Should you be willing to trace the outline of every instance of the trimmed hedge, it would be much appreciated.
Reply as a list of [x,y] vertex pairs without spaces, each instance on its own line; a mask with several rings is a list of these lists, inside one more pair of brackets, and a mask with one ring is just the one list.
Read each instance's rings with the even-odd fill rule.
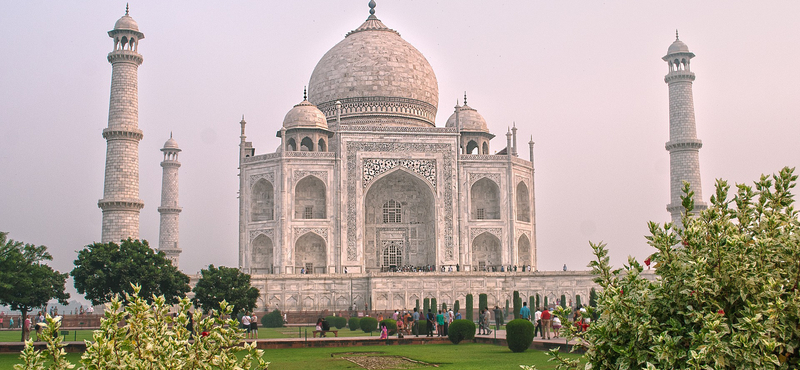
[[462,319],[455,320],[449,325],[448,332],[448,337],[453,344],[457,344],[464,340],[469,340],[474,338],[476,330],[475,324],[470,320]]
[[351,331],[355,331],[359,329],[360,329],[360,318],[356,317],[352,317],[349,319],[348,326]]
[[474,315],[473,298],[472,294],[467,294],[466,297],[466,319],[470,321],[474,321]]
[[369,333],[375,331],[376,331],[377,327],[378,327],[378,323],[377,319],[370,317],[363,317],[365,318],[361,318],[359,325],[360,325],[361,330],[365,332],[365,333]]
[[395,335],[397,332],[397,325],[395,320],[391,319],[385,319],[380,322],[380,323],[385,325],[387,328],[389,337],[390,336]]
[[527,320],[523,319],[516,319],[509,322],[506,326],[506,335],[508,346],[508,348],[514,352],[523,352],[530,347],[534,337],[534,324]]
[[336,322],[335,326],[337,329],[341,329],[347,326],[347,320],[345,317],[341,316],[337,316],[336,319],[335,324]]
[[283,318],[281,312],[277,309],[261,317],[261,323],[263,327],[270,328],[283,327],[284,323]]
[[460,304],[459,300],[456,300],[454,304],[454,309],[453,307],[454,313],[458,313],[460,309]]

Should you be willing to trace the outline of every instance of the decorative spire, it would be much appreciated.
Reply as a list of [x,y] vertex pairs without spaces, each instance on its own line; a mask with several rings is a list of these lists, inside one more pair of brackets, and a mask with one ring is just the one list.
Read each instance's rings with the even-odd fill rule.
[[678,34],[678,30],[676,28],[676,41],[679,40]]
[[374,0],[370,0],[369,4],[368,4],[370,8],[370,12],[369,10],[370,15],[374,15],[375,14],[375,10],[376,4]]
[[171,130],[170,135],[170,139],[174,138],[173,137],[173,133]]
[[464,106],[468,105],[467,104],[467,95],[465,90],[464,95]]
[[126,3],[126,11],[125,15],[128,16],[129,14],[129,5],[130,4]]
[[307,91],[306,86],[304,86],[303,99],[303,101],[306,101],[307,99]]

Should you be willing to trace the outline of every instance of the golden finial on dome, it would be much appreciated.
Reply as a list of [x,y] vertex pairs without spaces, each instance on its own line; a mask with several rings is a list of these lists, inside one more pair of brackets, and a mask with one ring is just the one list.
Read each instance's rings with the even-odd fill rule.
[[130,4],[126,3],[126,11],[125,15],[128,16],[129,14],[129,5]]

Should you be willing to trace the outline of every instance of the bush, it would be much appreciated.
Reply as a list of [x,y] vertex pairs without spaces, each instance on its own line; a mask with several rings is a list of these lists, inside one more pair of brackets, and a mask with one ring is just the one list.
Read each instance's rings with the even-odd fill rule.
[[488,298],[487,294],[483,293],[484,294],[479,294],[479,304],[478,309],[480,310],[486,308],[488,308]]
[[[518,291],[513,291],[513,297],[514,319],[518,319],[521,318],[520,313],[520,312],[522,305],[522,301],[521,299]],[[535,308],[530,308],[533,309]]]
[[459,300],[456,300],[454,304],[454,308],[453,309],[454,313],[458,313],[460,309],[460,304]]
[[337,316],[335,322],[335,326],[337,329],[341,329],[347,326],[347,320],[345,317],[341,316]]
[[[80,368],[101,369],[143,369],[156,367],[166,369],[207,368],[212,358],[218,368],[233,369],[266,369],[268,363],[262,358],[263,350],[256,349],[256,343],[242,343],[243,335],[234,319],[223,319],[231,314],[233,306],[224,301],[220,302],[220,311],[213,310],[206,316],[199,310],[194,311],[193,318],[195,333],[193,342],[189,340],[190,334],[186,328],[191,301],[186,297],[180,301],[177,316],[169,314],[173,307],[163,296],[150,297],[152,304],[140,296],[140,287],[134,286],[132,294],[126,296],[126,305],[117,294],[106,307],[100,329],[94,331],[92,341],[88,344],[80,360]],[[47,344],[46,349],[39,351],[34,348],[33,341],[27,341],[20,357],[22,363],[14,367],[21,369],[68,369],[73,367],[65,357],[63,337],[55,334],[59,332],[61,320],[48,317],[41,336]]]
[[[621,368],[684,369],[800,369],[800,357],[797,350],[800,337],[797,326],[800,309],[800,264],[800,221],[792,193],[797,177],[792,169],[784,168],[778,174],[761,177],[754,186],[736,185],[734,196],[729,196],[730,186],[724,180],[717,180],[715,192],[710,198],[708,210],[694,211],[694,196],[688,183],[684,183],[682,225],[649,223],[650,234],[645,239],[657,251],[642,263],[630,257],[622,269],[613,268],[609,263],[608,250],[604,244],[591,244],[596,259],[589,265],[600,288],[597,292],[597,309],[587,307],[589,314],[599,313],[586,332],[576,333],[571,326],[562,327],[562,333],[587,341],[586,366],[594,369]],[[655,264],[656,277],[642,276],[645,265]]]
[[368,333],[375,331],[376,331],[377,327],[378,327],[378,323],[377,319],[370,317],[365,317],[360,319],[360,321],[359,325],[363,332]]
[[275,310],[269,313],[262,316],[261,321],[262,326],[268,328],[272,328],[283,327],[284,323],[282,314],[279,310],[275,309]]
[[348,326],[351,331],[355,331],[359,329],[360,329],[360,318],[356,317],[350,317],[348,324]]
[[453,344],[457,344],[464,340],[469,340],[474,338],[476,331],[476,327],[474,323],[470,320],[462,319],[455,320],[449,325],[448,332],[448,336],[450,340]]
[[514,352],[523,352],[529,348],[534,338],[534,325],[530,321],[523,319],[516,319],[509,322],[506,326],[506,335],[508,346],[508,348]]
[[386,326],[388,330],[388,335],[391,336],[396,334],[397,332],[397,325],[395,320],[391,319],[385,319],[380,322],[380,324],[382,324]]

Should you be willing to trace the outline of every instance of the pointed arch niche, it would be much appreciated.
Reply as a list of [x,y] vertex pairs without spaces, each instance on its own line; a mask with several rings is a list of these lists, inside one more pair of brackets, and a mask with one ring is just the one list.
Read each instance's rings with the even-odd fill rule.
[[520,181],[517,186],[516,191],[516,200],[517,220],[524,222],[531,222],[531,216],[530,197],[529,193],[528,188],[524,182]]
[[254,274],[270,274],[273,272],[274,258],[274,252],[273,243],[271,239],[265,235],[261,234],[252,241],[252,254],[251,269]]
[[326,219],[326,188],[324,183],[318,178],[314,176],[307,176],[298,182],[295,187],[294,201],[295,205],[294,214],[295,219]]
[[265,179],[259,179],[253,187],[251,193],[251,222],[255,222],[270,221],[274,219],[274,188],[271,182]]
[[495,182],[488,178],[482,178],[474,183],[470,189],[471,209],[470,215],[472,220],[496,220],[500,219],[500,193],[499,186]]
[[518,239],[518,245],[517,243],[518,251],[518,264],[522,266],[527,266],[532,264],[531,244],[529,239],[526,234],[522,234]]
[[295,244],[295,272],[298,273],[303,268],[312,273],[326,273],[326,242],[321,236],[312,232],[308,232],[298,238]]
[[502,260],[501,243],[499,238],[491,233],[485,232],[476,236],[472,243],[472,262],[473,268],[477,271],[483,271],[495,266],[498,271]]

